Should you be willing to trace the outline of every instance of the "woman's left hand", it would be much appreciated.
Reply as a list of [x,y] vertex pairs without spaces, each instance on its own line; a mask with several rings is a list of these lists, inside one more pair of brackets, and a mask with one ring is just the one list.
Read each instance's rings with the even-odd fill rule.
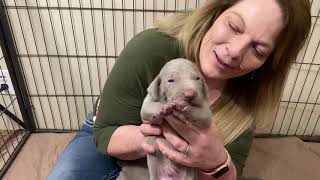
[[175,110],[164,118],[165,120],[162,126],[163,134],[167,141],[171,143],[175,149],[169,148],[163,140],[159,139],[157,141],[158,146],[161,152],[168,158],[176,163],[191,167],[198,168],[203,171],[209,172],[226,161],[227,157],[224,147],[223,143],[220,138],[218,132],[218,128],[213,124],[210,128],[204,129],[200,129],[190,124],[184,123],[187,122],[184,116],[181,112]]

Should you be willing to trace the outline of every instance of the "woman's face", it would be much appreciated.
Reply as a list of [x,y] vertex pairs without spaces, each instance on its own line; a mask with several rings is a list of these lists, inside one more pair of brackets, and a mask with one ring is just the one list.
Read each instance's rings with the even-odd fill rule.
[[217,19],[205,35],[201,43],[199,56],[200,60],[200,66],[203,73],[206,78],[221,80],[224,80],[240,76],[255,70],[264,64],[268,57],[272,52],[274,48],[276,39],[283,27],[283,23],[282,12],[279,6],[275,0],[242,0],[222,13]]

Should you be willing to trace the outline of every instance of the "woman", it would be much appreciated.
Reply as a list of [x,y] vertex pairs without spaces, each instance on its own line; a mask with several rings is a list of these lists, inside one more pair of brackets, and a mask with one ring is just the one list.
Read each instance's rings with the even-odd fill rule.
[[[311,23],[310,4],[308,0],[209,0],[206,4],[197,10],[161,19],[156,25],[156,29],[148,30],[139,34],[130,41],[119,57],[106,82],[101,98],[97,119],[94,125],[94,139],[98,150],[106,155],[107,160],[100,160],[110,162],[112,169],[105,170],[105,174],[111,174],[109,178],[114,178],[119,170],[111,161],[109,155],[124,160],[135,160],[145,157],[147,153],[153,153],[156,149],[144,142],[145,136],[162,134],[177,150],[172,150],[161,142],[157,142],[161,152],[169,158],[178,163],[198,169],[198,179],[222,179],[226,180],[240,178],[245,161],[251,145],[253,128],[267,123],[273,118],[268,115],[276,105],[279,100],[285,77],[291,65],[307,38]],[[194,131],[176,117],[168,116],[164,124],[160,126],[142,124],[140,113],[141,106],[148,86],[166,62],[177,57],[184,57],[196,63],[203,74],[209,88],[214,124],[208,131],[198,130]]]
[[[202,172],[211,172],[226,163],[228,155],[225,150],[225,144],[232,160],[229,170],[218,178],[223,179],[233,179],[240,176],[252,139],[252,128],[273,119],[268,115],[276,105],[279,99],[286,75],[291,65],[308,35],[311,22],[309,1],[305,0],[244,0],[240,1],[232,0],[222,0],[220,1],[208,1],[207,4],[195,11],[167,18],[161,21],[155,26],[159,29],[144,32],[136,36],[123,51],[114,67],[107,81],[101,97],[100,110],[95,124],[94,134],[98,149],[102,152],[120,159],[129,160],[142,158],[148,153],[152,153],[156,150],[144,143],[144,136],[163,134],[167,139],[178,150],[172,150],[159,141],[158,143],[160,151],[175,162],[199,169],[198,176],[202,179],[213,179],[215,178]],[[197,63],[205,78],[209,89],[215,124],[210,130],[194,132],[181,121],[171,116],[166,117],[168,125],[158,127],[151,125],[141,124],[139,113],[142,101],[145,96],[148,85],[157,74],[165,62],[181,56],[191,60]],[[180,155],[188,149],[187,159]]]

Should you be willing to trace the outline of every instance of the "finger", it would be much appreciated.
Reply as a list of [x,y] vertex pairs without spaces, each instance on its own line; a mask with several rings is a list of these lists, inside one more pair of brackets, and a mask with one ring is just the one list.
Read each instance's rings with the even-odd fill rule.
[[144,123],[140,125],[139,128],[140,132],[145,136],[156,135],[160,135],[162,134],[162,130],[160,126],[157,125],[147,124]]
[[152,154],[156,152],[156,148],[155,147],[151,145],[146,142],[143,142],[142,145],[142,149],[148,154]]
[[163,134],[166,140],[170,142],[171,145],[179,151],[181,152],[185,151],[188,146],[188,144],[185,140],[180,137],[179,136],[167,123],[164,123],[162,127],[163,131]]
[[197,130],[197,129],[192,123],[193,119],[190,119],[190,117],[188,117],[182,112],[177,111],[173,111],[172,114],[173,116],[177,118],[177,119],[181,121],[189,127],[193,129],[193,130]]
[[164,141],[165,140],[159,139],[157,139],[156,142],[161,153],[169,159],[179,164],[187,166],[190,166],[190,164],[188,156],[187,157],[183,157],[183,154],[175,150],[168,147]]
[[190,144],[190,143],[195,141],[197,138],[199,134],[196,129],[192,126],[189,126],[181,120],[177,119],[176,116],[170,115],[165,118],[166,122],[184,139]]

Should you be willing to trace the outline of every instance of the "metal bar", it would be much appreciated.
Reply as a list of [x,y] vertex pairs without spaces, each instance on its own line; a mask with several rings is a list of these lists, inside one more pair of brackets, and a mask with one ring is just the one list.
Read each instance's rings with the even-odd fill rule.
[[[50,22],[51,28],[53,33],[55,48],[58,55],[59,53],[59,49],[57,43],[59,40],[57,38],[56,33],[54,27],[55,27],[52,16],[52,11],[48,10]],[[64,94],[66,94],[65,81],[65,79],[63,73],[61,64],[61,60],[59,56],[58,59],[59,68],[61,73],[61,75],[63,88]],[[60,116],[60,121],[62,125],[63,129],[65,129],[61,114],[60,105],[58,98],[56,98],[58,107],[58,109]],[[68,110],[69,112],[69,107],[67,97],[66,99]],[[49,2],[51,1],[46,0],[47,5],[49,6]],[[56,95],[55,84],[54,86],[54,92]],[[60,22],[61,26],[63,24],[60,18]],[[48,53],[47,47],[46,49],[46,53]],[[53,80],[53,85],[55,81],[54,78]],[[38,0],[37,2],[37,7],[38,5]],[[50,62],[49,60],[49,64],[51,64]],[[70,115],[69,113],[69,117],[70,119]],[[54,121],[54,125],[55,127],[55,123]],[[45,36],[45,34],[42,35]],[[50,68],[51,70],[51,65]],[[51,77],[53,78],[53,76]]]
[[293,103],[306,104],[316,105],[320,105],[320,103],[315,102],[315,103],[306,102],[292,101],[281,101],[279,102]]
[[[123,47],[125,47],[127,43],[127,39],[126,35],[127,31],[126,28],[127,30],[126,25],[126,12],[124,11],[122,12],[123,18],[123,35],[124,39],[123,43]],[[125,2],[126,1],[122,0],[122,6],[125,7]]]
[[[6,106],[4,107],[0,104],[4,108],[1,112],[1,116],[3,113],[7,114],[3,111],[6,110],[8,111],[13,115],[19,120],[15,115],[8,110],[9,107],[11,106],[15,99],[12,100],[12,98],[9,92],[8,95],[10,99],[11,100],[9,105],[7,105],[6,101],[2,92],[1,90],[0,92],[4,105]],[[9,123],[10,121],[11,126],[15,132],[15,127],[10,119]],[[3,72],[0,64],[0,68],[1,74],[4,78]],[[5,83],[7,83],[5,77],[4,79]],[[15,111],[14,107],[13,105],[13,110]],[[18,142],[18,138],[16,136],[16,138]]]
[[[82,29],[83,33],[85,49],[85,53],[87,57],[88,53],[88,49],[87,36],[86,28],[85,30],[86,24],[84,19],[83,10],[80,10],[81,14]],[[92,95],[92,87],[93,87],[91,75],[91,71],[89,67],[89,62],[88,58],[86,58],[88,74],[90,87],[90,92]],[[84,0],[79,0],[80,8],[82,7],[81,5],[83,1]],[[86,107],[85,109],[86,114],[88,114],[87,110],[87,106],[84,107]],[[94,100],[92,97],[92,104],[94,104]]]
[[[306,126],[304,130],[303,134],[305,134],[306,129],[308,126],[312,115],[314,111],[316,105],[315,104],[312,108],[309,118],[308,118]],[[320,116],[320,115],[319,113],[317,120],[317,122],[316,122],[312,132],[312,135],[314,133],[315,129],[317,126]],[[316,101],[318,101],[320,93],[319,91],[317,98],[316,97]],[[318,70],[317,75],[319,72]]]
[[[37,54],[39,54],[38,44],[36,39],[35,36],[33,24],[31,20],[30,12],[28,8],[27,9],[28,17],[31,28],[32,35],[35,43],[35,46]],[[43,65],[41,62],[39,57],[38,59],[40,66],[41,76],[44,83],[45,88],[44,88],[46,95],[47,93],[47,83],[45,79],[44,80]],[[50,114],[51,114],[54,126],[55,126],[54,115],[53,116],[52,105],[50,100],[49,98],[47,99],[49,104]],[[25,0],[26,5],[27,4],[27,0]],[[36,86],[38,85],[36,82]],[[61,117],[61,114],[60,115]]]
[[[309,93],[306,101],[308,102],[310,97],[310,95],[314,87],[316,79],[319,73],[320,67],[317,72],[313,83]],[[305,127],[303,135],[304,133],[305,135],[306,128],[308,127],[309,123],[311,117],[315,106],[317,101],[315,101],[315,103],[309,117],[307,121],[307,123]],[[300,125],[301,119],[302,121],[303,114],[304,113],[302,113],[300,117],[300,119],[297,127],[295,131],[295,133],[296,133]],[[318,50],[320,43],[320,41],[319,41],[317,46],[315,54],[314,54],[312,62],[313,62]],[[304,82],[302,87],[304,87],[306,81],[309,74],[310,68],[311,70],[311,64],[308,70],[307,76]],[[304,112],[307,104],[304,104],[304,107],[302,111],[303,112]],[[302,95],[302,90],[300,95],[299,96],[299,100],[300,98],[301,93]],[[296,106],[295,108],[294,112],[296,110]],[[291,126],[291,123],[290,124]]]
[[34,117],[32,111],[29,110],[32,109],[30,101],[27,95],[27,91],[25,82],[21,80],[18,84],[18,79],[24,79],[19,63],[16,49],[14,44],[13,35],[10,30],[10,26],[8,20],[9,19],[6,14],[5,6],[3,1],[0,1],[0,43],[1,47],[9,72],[14,88],[17,98],[20,110],[26,127],[29,131],[33,132],[36,128]]
[[[292,114],[288,129],[286,134],[288,135],[289,131],[290,128],[292,124],[293,118],[295,114],[297,106],[297,104],[295,104],[294,110]],[[311,67],[311,65],[309,65],[308,71],[305,79],[302,86],[303,87],[304,87],[309,75]],[[319,47],[319,43],[320,41],[319,41],[317,46],[316,51],[313,56],[311,64],[313,63]],[[303,88],[302,88],[300,92],[298,98],[298,102],[301,97],[302,91],[303,93]],[[298,124],[298,126],[296,130],[296,132],[300,124],[302,116],[303,116],[303,113],[302,114],[300,120]],[[315,22],[315,26],[316,25],[318,21],[318,17]],[[304,112],[306,106],[304,106],[303,112]],[[320,10],[319,8],[318,14],[319,16]],[[300,75],[300,71],[301,67],[300,65],[299,73]],[[308,101],[309,99],[310,93],[307,100]],[[312,89],[311,87],[310,94],[312,90]]]
[[4,106],[0,104],[0,111],[2,111],[4,113],[18,124],[24,128],[27,129],[24,122],[19,119],[19,118],[15,116],[16,115],[12,113],[8,110]]
[[[66,48],[66,52],[68,56],[69,53],[68,42],[66,40],[66,33],[63,21],[64,21],[61,11],[62,10],[59,10],[60,22],[61,22],[63,34],[64,44]],[[68,63],[68,67],[70,71],[69,70],[70,74],[68,75],[70,75],[72,91],[72,94],[74,94],[74,84],[73,77],[71,71],[72,73],[72,66],[70,64],[70,58],[68,57],[67,59]],[[79,119],[78,114],[79,114],[78,109],[77,102],[74,96],[73,98],[75,105],[77,119]],[[70,122],[69,121],[70,128],[72,127],[72,123],[70,113],[67,114],[69,114],[69,118]],[[70,109],[69,104],[68,98],[66,96],[67,105],[68,109]],[[60,0],[58,0],[57,3],[58,3],[58,7],[60,7]],[[65,94],[63,95],[66,95],[66,91]]]
[[15,151],[13,153],[6,162],[3,167],[1,171],[0,172],[0,179],[3,179],[4,176],[19,153],[29,138],[31,134],[31,132],[27,131],[20,141],[15,149]]
[[[17,58],[17,65],[22,64],[22,60],[21,59],[18,55],[19,54],[19,50],[16,41],[17,41],[16,37],[14,33],[10,34],[12,35],[13,45],[15,50],[15,54]],[[14,32],[14,30],[12,28],[12,23],[10,18],[9,17],[9,13],[7,9],[5,9],[8,19],[7,17],[10,32]],[[22,73],[22,78],[20,79],[26,79],[26,76],[24,71],[24,67],[22,66],[21,65],[21,69],[22,70],[18,71]],[[38,117],[33,116],[32,112],[31,112],[33,120],[33,121],[37,127],[39,127],[38,120],[36,118]],[[26,93],[27,95],[30,91],[28,86],[25,86]],[[22,114],[20,105],[22,105],[18,100],[18,106],[20,112]],[[13,101],[11,95],[9,95],[9,99],[10,97],[11,101]],[[27,98],[30,103],[32,102]],[[17,96],[15,96],[15,99],[17,99]],[[14,108],[14,112],[15,110],[15,106],[13,106]],[[24,116],[21,117],[24,119],[26,119],[22,117]],[[7,66],[9,65],[7,64],[6,64]],[[26,109],[28,108],[26,107],[25,107]],[[25,85],[24,83],[23,85]],[[29,110],[28,112],[30,112]]]
[[166,0],[163,0],[164,4],[163,9],[164,9],[163,14],[165,16],[167,12],[166,9]]
[[79,132],[79,130],[65,129],[66,130],[56,129],[50,129],[52,128],[46,129],[40,129],[42,128],[38,129],[34,132],[37,133],[74,133]]
[[178,1],[179,0],[175,0],[174,10],[177,11],[178,3],[177,5]]
[[[10,152],[6,143],[4,143],[0,150],[3,150],[1,149],[5,147],[6,151],[8,152],[9,156],[11,156]],[[2,132],[0,130],[0,135],[3,142],[6,142],[6,140],[3,136]],[[1,116],[1,117],[4,122],[3,116],[2,118],[2,114]],[[6,130],[9,135],[7,128],[6,129]],[[11,143],[14,148],[12,141],[11,142]]]
[[[96,31],[95,27],[96,25],[95,16],[93,12],[93,8],[91,10],[91,14],[92,26],[93,30],[94,44],[95,54],[98,54],[97,44]],[[98,77],[99,81],[98,80],[99,92],[101,92],[100,77],[100,71],[98,59],[96,61],[96,65]],[[90,0],[91,7],[93,7],[93,6],[92,0]]]
[[[320,118],[320,113],[316,119],[317,119],[317,120],[314,127],[312,131],[312,136],[314,134],[315,130],[318,125]],[[319,92],[317,99],[318,101],[320,94]]]
[[[111,11],[128,12],[151,12],[168,13],[183,13],[186,11],[182,10],[175,11],[173,10],[168,10],[164,9],[162,10],[144,9],[140,9],[132,8],[134,9],[127,8],[129,9],[119,8],[93,8],[95,10],[102,11]],[[58,10],[58,9],[65,10],[91,10],[92,8],[82,7],[41,7],[37,8],[36,6],[5,6],[9,9],[38,9],[43,10],[41,9]]]
[[185,11],[187,11],[189,7],[189,0],[186,0],[185,5]]
[[[77,56],[79,54],[78,45],[76,37],[75,29],[74,25],[74,21],[73,12],[72,14],[70,9],[69,10],[69,12],[68,10],[70,17],[72,26],[73,38],[75,45],[76,52]],[[79,68],[80,80],[81,90],[83,90],[83,86],[82,73],[80,66],[80,62],[79,64],[80,59],[81,58],[77,57],[77,63]],[[84,117],[86,116],[86,111],[85,100],[83,97],[83,105],[85,110]],[[70,8],[70,0],[68,0],[68,5],[69,7]],[[80,129],[79,122],[79,118],[78,121],[78,129]],[[83,94],[83,91],[82,92]]]
[[[5,146],[7,149],[6,144],[8,144],[10,140],[13,145],[12,141],[14,141],[14,138],[11,136],[15,136],[16,138],[16,142],[18,143],[20,142],[17,137],[18,134],[19,136],[19,133],[24,132],[26,131],[21,129],[20,129],[18,130],[12,132],[14,133],[10,134],[9,132],[9,136],[5,139],[3,137],[2,133],[0,133],[1,135],[2,141],[3,139],[3,144],[1,145],[0,150],[2,150]],[[13,146],[13,151],[14,151],[16,147]],[[1,155],[3,154],[1,153],[0,153]]]
[[63,96],[70,97],[97,97],[100,95],[98,94],[91,94],[85,95],[69,94],[56,94],[52,95],[48,94],[29,94],[30,97],[65,97]]
[[[137,33],[136,30],[136,12],[138,11],[132,11],[133,13],[133,24],[134,28],[133,26],[134,33],[134,37]],[[136,5],[136,0],[133,0],[133,9],[135,9]],[[118,55],[117,54],[116,51],[114,54]],[[113,7],[112,8],[113,10]]]
[[[107,76],[109,73],[109,63],[108,63],[109,61],[107,57],[108,53],[108,40],[106,31],[107,27],[106,29],[106,22],[105,24],[106,19],[105,15],[105,11],[102,11],[103,28],[104,36],[104,40],[105,52],[104,54],[106,58],[106,59],[105,63],[106,61]],[[104,7],[104,0],[101,0],[101,6]]]
[[[297,79],[301,71],[302,64],[301,66],[300,64],[298,71],[297,76],[296,76],[292,90],[290,94],[290,96],[289,100],[291,100],[293,95],[294,89],[295,85],[296,87]],[[308,38],[307,45],[306,47],[310,47],[309,46],[309,44],[313,33],[316,25],[316,23],[312,28],[310,37]],[[302,57],[303,61],[305,58],[306,52],[308,48],[305,48],[307,49],[304,51],[303,58]],[[281,123],[280,129],[279,130],[279,134],[281,130],[284,122],[284,119]],[[289,104],[288,102],[287,107],[284,114],[285,114],[284,117],[286,116]],[[320,9],[318,12],[318,16],[320,11]],[[318,17],[317,18],[318,20]],[[317,23],[317,20],[316,21]]]
[[51,57],[60,58],[58,57],[63,58],[118,58],[118,56],[111,56],[95,55],[67,55],[69,54],[65,55],[57,54],[58,55],[51,54],[47,55],[41,54],[35,55],[37,54],[28,54],[30,55],[25,54],[21,54],[18,56],[23,57]]
[[[153,9],[152,10],[155,10],[156,8],[156,6],[157,0],[153,0]],[[153,23],[155,21],[156,17],[155,12],[154,11],[152,12],[153,18]]]
[[[274,113],[274,118],[271,129],[270,129],[269,133],[271,134],[274,128],[276,121],[276,117],[277,117],[281,102],[284,102],[282,101],[281,101],[281,97],[282,97],[284,92],[284,88],[283,86],[281,90],[280,101],[277,103],[277,108],[276,106],[277,109],[275,115]],[[285,82],[286,84],[289,75],[287,74],[285,78],[284,84]]]
[[[23,28],[22,22],[21,21],[21,17],[19,11],[17,10],[18,19],[20,28],[21,29],[23,42],[26,48],[27,54],[29,54],[29,46],[28,48],[25,32]],[[46,117],[44,114],[42,103],[42,101],[39,97],[39,101],[41,110],[41,114],[42,114],[45,125],[46,126],[47,126],[47,122]],[[28,62],[30,65],[31,71],[32,71],[31,75],[32,73],[32,78],[35,79],[36,79],[33,72],[34,72],[34,67],[33,63],[30,62],[30,57],[28,57]],[[39,91],[38,88],[37,81],[34,81],[35,85],[36,93],[40,92]],[[16,1],[14,0],[14,4],[16,4]]]
[[[145,11],[141,12],[143,13],[143,30],[147,29],[146,28],[146,12]],[[147,9],[146,8],[145,5],[146,7],[145,0],[143,0],[143,10]],[[164,1],[165,3],[165,0]]]
[[[46,36],[44,32],[42,17],[42,16],[39,9],[38,8],[38,12],[40,21],[40,25],[42,33],[42,35],[44,39],[45,49],[46,53],[48,56],[48,48],[47,43]],[[56,94],[56,86],[54,77],[52,73],[52,65],[49,57],[47,56],[47,57],[49,65],[49,69],[51,76],[51,81],[52,79],[54,93]],[[56,40],[56,38],[55,31],[54,31],[52,23],[52,16],[51,11],[48,10],[49,18],[50,18],[51,28],[53,33],[54,41],[57,41]],[[62,125],[64,127],[61,114],[60,105],[58,98],[55,98],[58,106],[58,109],[60,117],[60,121]],[[63,74],[61,70],[60,58],[58,58],[58,60],[63,81],[62,82],[64,88],[64,81]],[[38,1],[39,0],[36,0],[37,7],[39,6]],[[58,53],[59,55],[57,45],[56,47],[57,55]],[[53,118],[54,128],[55,126],[55,121]],[[48,5],[48,1],[47,0],[46,4],[47,2],[47,6]],[[55,46],[56,44],[56,42],[55,42]],[[51,106],[50,107],[51,109]]]
[[[46,56],[53,57],[57,57],[74,58],[78,58],[76,57],[85,58],[118,58],[118,56],[116,55],[87,55],[89,56],[81,55],[73,55],[65,54],[67,55],[59,54],[47,54],[49,55],[43,54],[19,54],[20,57],[48,57]],[[320,64],[314,63],[309,63],[297,62],[293,62],[292,65],[301,65],[299,64],[308,65],[320,65]]]
[[[116,22],[115,13],[116,12],[112,11],[113,21],[113,27],[114,41],[114,53],[117,57],[118,56],[117,45],[117,37]],[[114,0],[110,1],[112,2],[112,7],[113,9],[115,5]]]
[[[21,56],[20,58],[19,55],[20,54],[16,41],[17,43],[17,39],[14,33],[11,33],[13,41],[13,44],[16,51],[15,52],[18,61],[16,62],[20,62],[17,64],[22,64]],[[12,24],[11,20],[9,16],[9,13],[7,8],[5,8],[5,11],[8,16],[7,15],[8,19],[7,20],[9,27],[10,32],[14,32],[13,27],[12,29]],[[24,72],[24,68],[25,67],[21,66],[22,76],[23,74],[23,79],[26,79],[25,70]],[[26,92],[30,92],[28,86],[26,86]],[[38,121],[34,121],[37,123],[38,123]],[[5,3],[4,4],[5,6]]]

